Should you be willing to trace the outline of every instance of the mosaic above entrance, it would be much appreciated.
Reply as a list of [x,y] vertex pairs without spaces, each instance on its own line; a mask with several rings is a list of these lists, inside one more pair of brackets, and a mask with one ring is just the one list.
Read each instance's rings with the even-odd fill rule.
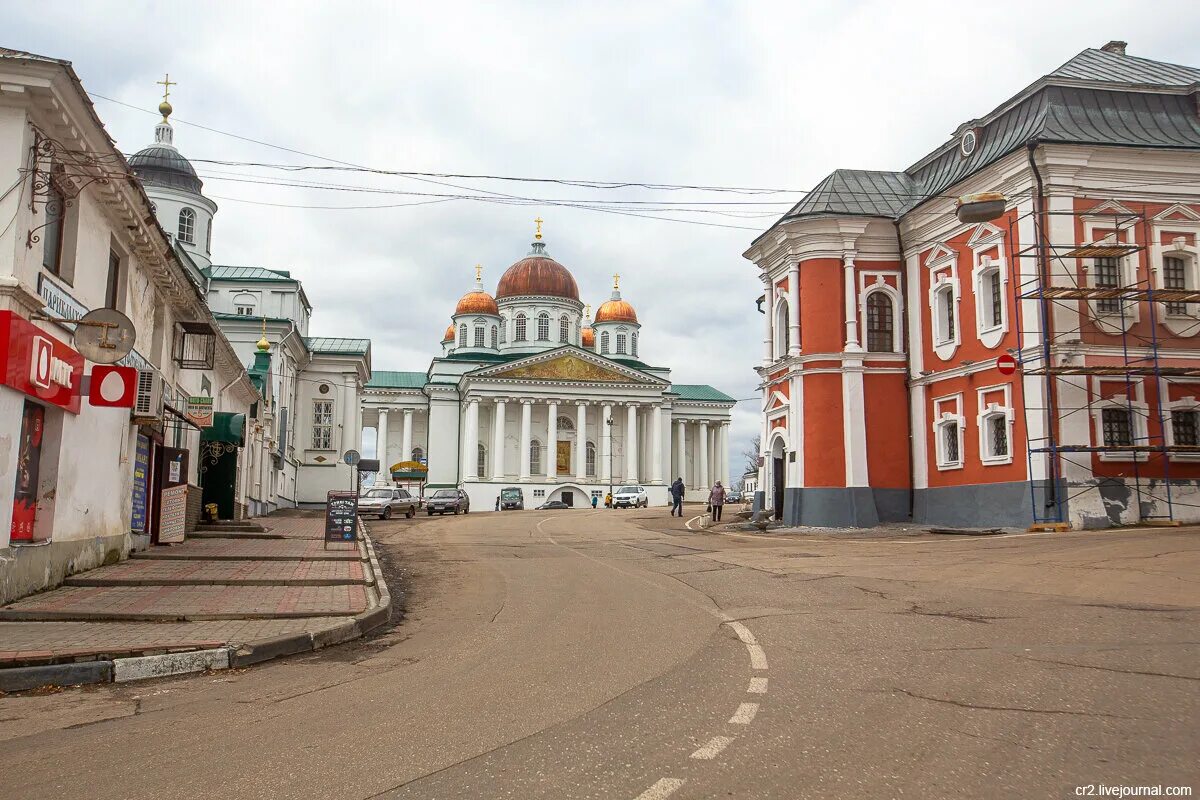
[[504,378],[536,379],[551,380],[630,383],[637,381],[629,376],[588,361],[573,355],[565,355],[543,362],[519,367],[496,373],[491,377]]

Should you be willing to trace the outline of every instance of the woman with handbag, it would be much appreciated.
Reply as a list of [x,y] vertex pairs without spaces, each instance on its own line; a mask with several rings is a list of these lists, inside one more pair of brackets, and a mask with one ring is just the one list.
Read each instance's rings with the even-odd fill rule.
[[708,500],[713,522],[720,522],[723,507],[725,499],[726,491],[719,479],[711,489]]

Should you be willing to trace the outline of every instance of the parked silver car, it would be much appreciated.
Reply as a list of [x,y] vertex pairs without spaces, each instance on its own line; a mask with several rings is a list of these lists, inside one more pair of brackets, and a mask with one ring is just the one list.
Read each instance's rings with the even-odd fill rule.
[[632,507],[636,508],[648,506],[648,495],[645,489],[640,486],[625,486],[618,489],[613,496],[613,508]]
[[377,514],[380,519],[388,519],[397,514],[402,514],[409,519],[416,515],[419,504],[417,498],[411,496],[407,490],[398,488],[375,488],[367,491],[359,500],[359,514],[364,515]]

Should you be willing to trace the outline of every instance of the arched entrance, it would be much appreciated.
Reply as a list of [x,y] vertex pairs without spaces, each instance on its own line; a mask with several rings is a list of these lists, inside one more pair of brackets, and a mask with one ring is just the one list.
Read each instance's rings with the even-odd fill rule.
[[561,500],[569,506],[576,508],[590,506],[591,500],[590,494],[580,486],[573,484],[567,484],[556,488],[548,494],[546,500]]
[[772,443],[770,462],[770,473],[771,499],[774,517],[778,521],[782,521],[784,512],[785,468],[787,453],[782,436],[777,436]]

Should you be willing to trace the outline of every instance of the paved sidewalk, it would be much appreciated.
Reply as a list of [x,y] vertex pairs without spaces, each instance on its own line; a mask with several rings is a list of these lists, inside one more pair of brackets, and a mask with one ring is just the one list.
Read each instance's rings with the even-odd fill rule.
[[119,563],[72,576],[63,586],[0,607],[0,679],[6,667],[59,665],[167,653],[232,648],[238,659],[246,662],[315,648],[352,638],[388,619],[390,597],[366,542],[323,547],[323,515],[303,512],[261,520],[282,539],[244,538],[235,530],[220,538],[191,539],[182,544],[156,547]]

